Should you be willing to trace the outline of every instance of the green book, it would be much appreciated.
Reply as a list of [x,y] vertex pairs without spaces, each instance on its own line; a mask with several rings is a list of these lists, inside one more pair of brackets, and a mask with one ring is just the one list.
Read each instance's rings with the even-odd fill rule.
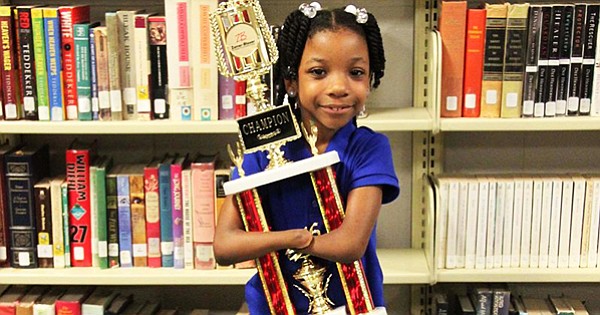
[[31,8],[32,24],[32,30],[35,68],[36,86],[38,105],[38,119],[41,121],[49,121],[50,117],[48,85],[46,62],[46,49],[45,34],[43,16],[43,8]]
[[93,208],[96,216],[92,217],[93,223],[93,230],[96,230],[96,233],[92,232],[92,239],[94,242],[94,234],[97,234],[96,236],[97,242],[97,250],[95,254],[93,250],[93,264],[96,259],[99,268],[106,269],[109,267],[108,258],[108,234],[107,213],[106,190],[106,173],[112,166],[113,161],[111,157],[102,156],[97,163],[90,168]]
[[94,27],[99,26],[100,22],[90,23],[73,24],[75,52],[76,74],[77,79],[78,113],[79,120],[92,120],[92,101],[91,96],[92,92],[91,81],[91,71],[95,71],[91,68],[90,43],[89,30]]
[[65,268],[71,267],[71,260],[70,241],[69,224],[68,189],[67,183],[66,181],[61,184],[62,207],[63,221],[64,236],[65,234],[64,240],[65,264]]

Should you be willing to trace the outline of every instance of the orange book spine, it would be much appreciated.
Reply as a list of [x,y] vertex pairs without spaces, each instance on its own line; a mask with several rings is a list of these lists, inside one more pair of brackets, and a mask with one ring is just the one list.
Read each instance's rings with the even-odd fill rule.
[[464,63],[465,41],[467,1],[442,1],[438,25],[442,40],[442,73],[441,96],[441,117],[461,117],[462,111],[463,77]]
[[210,161],[193,163],[191,167],[192,171],[193,203],[193,223],[192,227],[193,233],[194,261],[195,269],[214,269],[216,265],[212,249],[214,239],[215,225],[215,179],[214,175],[215,171],[215,166],[214,159]]
[[463,100],[462,117],[479,117],[480,113],[481,93],[481,87],[483,71],[483,58],[485,39],[486,9],[468,9],[467,14],[467,22],[465,48],[464,77],[463,92]]
[[134,267],[147,267],[147,245],[146,224],[145,213],[144,182],[144,178],[142,173],[139,174],[130,174],[129,180],[130,182],[130,202],[132,235],[133,257],[133,263]]

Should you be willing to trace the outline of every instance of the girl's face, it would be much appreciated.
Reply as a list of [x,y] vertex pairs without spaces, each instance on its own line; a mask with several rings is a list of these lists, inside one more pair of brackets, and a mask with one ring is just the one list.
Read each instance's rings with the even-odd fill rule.
[[319,130],[319,137],[327,135],[331,136],[339,129],[345,125],[357,115],[363,107],[370,91],[368,46],[364,38],[352,31],[344,29],[333,31],[324,31],[316,33],[307,41],[298,70],[298,80],[291,88],[297,88],[298,96],[298,104],[302,109],[302,119],[306,126],[312,118]]

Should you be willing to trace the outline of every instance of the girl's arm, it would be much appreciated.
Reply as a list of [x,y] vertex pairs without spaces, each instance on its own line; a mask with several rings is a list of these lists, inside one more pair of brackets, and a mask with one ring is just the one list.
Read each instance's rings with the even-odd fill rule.
[[367,246],[381,208],[382,200],[382,189],[377,186],[367,186],[354,189],[349,193],[345,212],[345,218],[341,226],[332,232],[316,236],[308,248],[298,251],[333,261],[345,263],[350,263],[359,259],[363,256]]
[[309,246],[312,240],[312,236],[310,232],[304,229],[296,229],[284,231],[270,232],[266,233],[262,232],[246,232],[237,206],[232,197],[228,195],[221,209],[215,234],[214,245],[215,258],[219,264],[226,265],[261,257],[273,251],[291,248],[303,248]]

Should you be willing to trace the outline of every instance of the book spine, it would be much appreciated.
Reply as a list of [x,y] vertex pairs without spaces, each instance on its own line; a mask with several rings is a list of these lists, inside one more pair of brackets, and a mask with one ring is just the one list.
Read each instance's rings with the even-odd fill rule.
[[211,30],[209,17],[210,13],[216,10],[218,5],[218,0],[190,0],[190,7],[191,20],[190,24],[191,28],[189,33],[190,37],[191,51],[196,53],[191,54],[193,78],[192,76],[194,103],[194,120],[209,121],[218,119],[218,102],[219,98],[218,91],[218,73],[216,55],[213,53],[215,49]]
[[52,228],[53,259],[53,264],[54,268],[65,268],[65,251],[64,247],[65,241],[65,236],[63,227],[62,204],[62,197],[61,186],[64,180],[60,179],[54,179],[51,181],[50,188]]
[[31,12],[32,18],[32,28],[33,46],[35,66],[35,75],[38,119],[42,121],[50,121],[48,81],[48,75],[46,63],[46,45],[44,25],[43,8],[32,8]]
[[441,95],[441,117],[460,117],[462,113],[462,105],[463,79],[465,48],[465,36],[467,13],[467,1],[442,1],[438,26],[442,40],[442,72]]
[[136,66],[134,54],[135,11],[123,10],[118,10],[117,14],[120,56],[119,61],[121,85],[124,106],[123,115],[123,119],[133,120],[137,120],[136,75]]
[[177,268],[184,268],[184,256],[183,223],[182,187],[181,176],[182,178],[182,165],[175,163],[171,165],[171,196],[173,233],[174,267]]
[[533,203],[533,188],[534,184],[532,178],[525,178],[523,184],[523,203],[521,220],[522,220],[521,240],[520,249],[521,249],[520,256],[520,268],[528,268],[530,264],[531,230],[531,226]]
[[572,178],[568,177],[563,177],[562,203],[560,225],[560,230],[558,254],[558,268],[567,268],[569,265],[569,255],[570,233],[572,214],[572,208],[574,185]]
[[505,201],[504,203],[505,207],[503,220],[504,222],[503,240],[502,244],[503,248],[501,258],[502,256],[502,267],[510,268],[512,256],[512,246],[513,224],[512,226],[514,213],[513,214],[514,207],[515,185],[515,180],[511,178],[506,181],[505,188]]
[[486,11],[483,9],[468,9],[467,14],[467,22],[465,46],[464,76],[463,91],[463,102],[462,117],[479,117],[480,113],[481,95],[481,87],[483,64],[483,56],[484,50]]
[[9,215],[10,211],[7,198],[7,186],[5,172],[6,174],[4,155],[0,155],[0,267],[10,267],[9,252],[10,243],[9,224],[10,220]]
[[523,92],[522,117],[534,117],[534,106],[535,102],[538,77],[538,59],[540,46],[542,18],[542,7],[538,5],[531,5],[529,11],[528,26],[527,47],[525,63],[525,69],[523,85]]
[[95,192],[97,196],[96,203],[97,224],[98,252],[98,265],[100,269],[104,269],[108,268],[108,241],[107,210],[106,180],[106,167],[97,167],[95,179]]
[[593,85],[596,49],[598,33],[598,20],[600,17],[600,4],[588,4],[586,18],[585,41],[584,47],[581,77],[580,98],[579,115],[590,115],[591,105],[591,97],[594,89]]
[[545,105],[547,100],[549,63],[551,40],[552,18],[552,6],[542,6],[542,22],[540,34],[540,47],[538,55],[538,79],[536,89],[536,94],[534,108],[534,117],[544,117],[546,112]]
[[194,115],[192,111],[192,107],[193,98],[189,35],[190,15],[190,0],[167,0],[165,3],[165,13],[167,26],[166,30],[168,38],[175,38],[178,40],[169,41],[167,48],[168,75],[169,79],[168,90],[168,95],[170,107],[170,119],[175,120],[191,120]]
[[51,121],[62,121],[65,117],[63,106],[62,77],[61,44],[60,27],[57,8],[43,8],[44,19],[44,23],[46,46],[46,54],[48,81],[50,116]]
[[94,36],[96,43],[96,67],[98,91],[98,120],[102,120],[104,121],[111,120],[111,107],[109,70],[108,53],[108,39],[105,25],[94,28]]
[[7,163],[7,187],[9,211],[11,247],[11,257],[10,261],[13,268],[38,268],[36,244],[37,242],[35,212],[34,207],[33,192],[34,179],[27,173],[18,173],[31,167],[30,162],[25,161],[17,162]]
[[235,86],[234,111],[235,119],[246,117],[248,113],[247,105],[246,92],[246,81],[235,81]]
[[56,311],[56,315],[82,315],[81,310],[81,305],[79,301],[69,301],[58,299],[55,304]]
[[65,7],[59,7],[58,12],[59,12],[61,40],[62,47],[61,51],[63,71],[62,73],[63,81],[63,92],[67,120],[78,120],[78,114],[77,69],[75,58],[75,42],[74,26],[75,24],[89,21],[90,6],[67,6]]
[[573,28],[573,41],[571,53],[571,65],[569,81],[569,86],[567,106],[568,115],[577,115],[579,112],[579,108],[581,79],[581,75],[583,59],[583,48],[585,40],[584,36],[586,21],[586,16],[587,4],[577,4],[575,6]]
[[5,120],[19,120],[22,116],[22,109],[20,87],[19,70],[16,50],[11,49],[17,45],[13,11],[14,7],[10,6],[0,6],[0,19],[1,41],[0,52],[2,55],[2,62],[3,66],[0,70],[2,80],[3,102],[3,115]]
[[99,223],[97,204],[98,206],[97,182],[96,184],[97,176],[97,165],[91,165],[89,170],[90,176],[90,212],[91,222],[90,226],[91,242],[92,267],[99,267],[98,242],[98,221]]
[[514,185],[514,195],[513,202],[514,206],[513,211],[512,233],[511,256],[511,262],[510,266],[517,269],[520,265],[521,240],[522,228],[522,217],[521,217],[523,206],[523,195],[524,181],[522,177],[516,177]]
[[150,60],[148,34],[148,14],[135,14],[135,20],[134,39],[135,70],[137,105],[137,118],[140,120],[150,120],[152,112],[150,96],[150,87],[149,83],[150,77]]
[[114,268],[119,267],[119,235],[118,212],[117,182],[116,176],[114,175],[106,175],[106,195],[107,217],[107,233],[108,255],[108,262],[109,268]]
[[[486,247],[487,225],[487,207],[489,195],[489,181],[484,177],[478,179],[479,185],[479,192],[477,216],[477,228],[475,262],[475,269],[485,269]],[[447,213],[446,216],[445,221],[447,221]]]
[[581,176],[577,176],[573,178],[573,192],[571,226],[569,248],[569,268],[579,268],[581,259],[582,237],[583,224],[585,201],[586,180]]
[[500,116],[506,118],[517,118],[521,116],[522,108],[522,95],[525,59],[527,40],[527,28],[529,3],[522,4],[510,4],[508,8],[507,18],[506,35],[505,52],[503,70],[502,97],[501,110]]
[[548,267],[550,240],[551,218],[553,183],[552,178],[546,176],[543,181],[542,203],[541,220],[539,248],[539,268],[546,268]]
[[132,239],[131,216],[131,211],[129,175],[125,174],[119,174],[117,177],[117,188],[118,210],[119,249],[119,259],[121,267],[133,267],[132,254]]
[[546,95],[544,116],[548,117],[552,117],[556,116],[556,93],[558,82],[558,77],[560,65],[560,33],[564,16],[564,5],[557,4],[552,6],[551,13],[551,23],[549,37],[548,58],[547,83],[544,94]]
[[90,54],[90,81],[91,87],[91,120],[98,120],[99,111],[98,88],[97,66],[96,45],[96,40],[94,32],[94,25],[89,28],[89,38],[90,48],[89,52]]
[[52,224],[50,190],[49,181],[42,181],[34,186],[35,205],[37,244],[37,250],[38,268],[53,268],[53,254],[52,235],[53,233]]
[[154,17],[150,17],[148,21],[149,33],[150,60],[151,68],[151,73],[150,88],[153,116],[154,119],[168,119],[170,112],[167,95],[168,77],[167,48],[166,35],[166,21],[164,16],[158,16]]
[[486,34],[483,73],[481,107],[481,117],[500,117],[502,90],[502,78],[504,55],[505,51],[507,4],[486,4],[487,15],[486,20]]
[[183,217],[184,261],[184,269],[194,269],[194,257],[193,234],[193,229],[192,196],[192,170],[188,168],[183,170],[181,179],[182,183],[182,197]]
[[38,120],[36,84],[35,67],[35,59],[33,38],[32,29],[32,20],[31,7],[17,7],[18,21],[18,36],[20,51],[20,63],[23,100],[22,101],[24,112],[24,118],[30,120]]
[[144,171],[145,198],[146,212],[146,232],[148,247],[148,267],[161,267],[160,236],[160,201],[159,190],[158,167],[147,167]]
[[92,120],[91,81],[90,43],[90,39],[89,32],[90,26],[89,22],[84,24],[77,24],[73,25],[75,52],[76,87],[78,99],[77,105],[78,109],[78,118],[83,121]]
[[574,5],[565,5],[564,8],[559,37],[559,69],[556,96],[556,116],[563,116],[567,115],[567,105],[568,95],[569,77],[571,62],[570,60],[573,34]]
[[192,166],[193,207],[193,217],[195,218],[193,227],[194,237],[193,236],[194,245],[195,269],[215,269],[215,260],[213,252],[213,245],[215,229],[215,205],[214,201],[215,189],[215,163],[194,163]]
[[160,207],[161,244],[162,267],[174,267],[173,246],[173,223],[171,203],[171,182],[170,165],[161,165],[159,168],[159,185]]
[[69,220],[71,247],[71,258],[73,267],[92,267],[92,261],[91,219],[90,208],[91,204],[90,177],[90,152],[87,150],[74,150],[68,149],[66,152],[66,180],[68,185],[69,201],[68,205],[69,213]]
[[106,12],[105,15],[107,38],[108,66],[109,82],[109,92],[111,111],[111,120],[123,120],[123,106],[121,86],[120,53],[118,18],[116,12]]
[[235,118],[234,113],[235,80],[233,78],[222,76],[224,75],[219,75],[219,84],[218,88],[219,92],[219,120],[232,120]]
[[535,178],[533,184],[533,196],[531,221],[530,248],[530,258],[529,267],[534,268],[539,268],[540,238],[542,211],[543,182],[541,177],[539,178]]
[[130,188],[131,220],[132,238],[133,260],[133,265],[136,267],[144,267],[148,266],[147,240],[146,229],[145,209],[144,186],[144,179],[143,174],[130,174],[129,180]]
[[558,266],[559,237],[560,233],[561,211],[562,191],[562,180],[559,178],[552,178],[552,195],[551,208],[550,231],[549,239],[548,258],[548,268],[557,268]]
[[71,257],[71,244],[70,233],[69,210],[68,204],[69,202],[69,198],[68,185],[65,180],[61,185],[62,212],[63,220],[64,249],[65,257],[65,267],[67,268],[72,266]]

